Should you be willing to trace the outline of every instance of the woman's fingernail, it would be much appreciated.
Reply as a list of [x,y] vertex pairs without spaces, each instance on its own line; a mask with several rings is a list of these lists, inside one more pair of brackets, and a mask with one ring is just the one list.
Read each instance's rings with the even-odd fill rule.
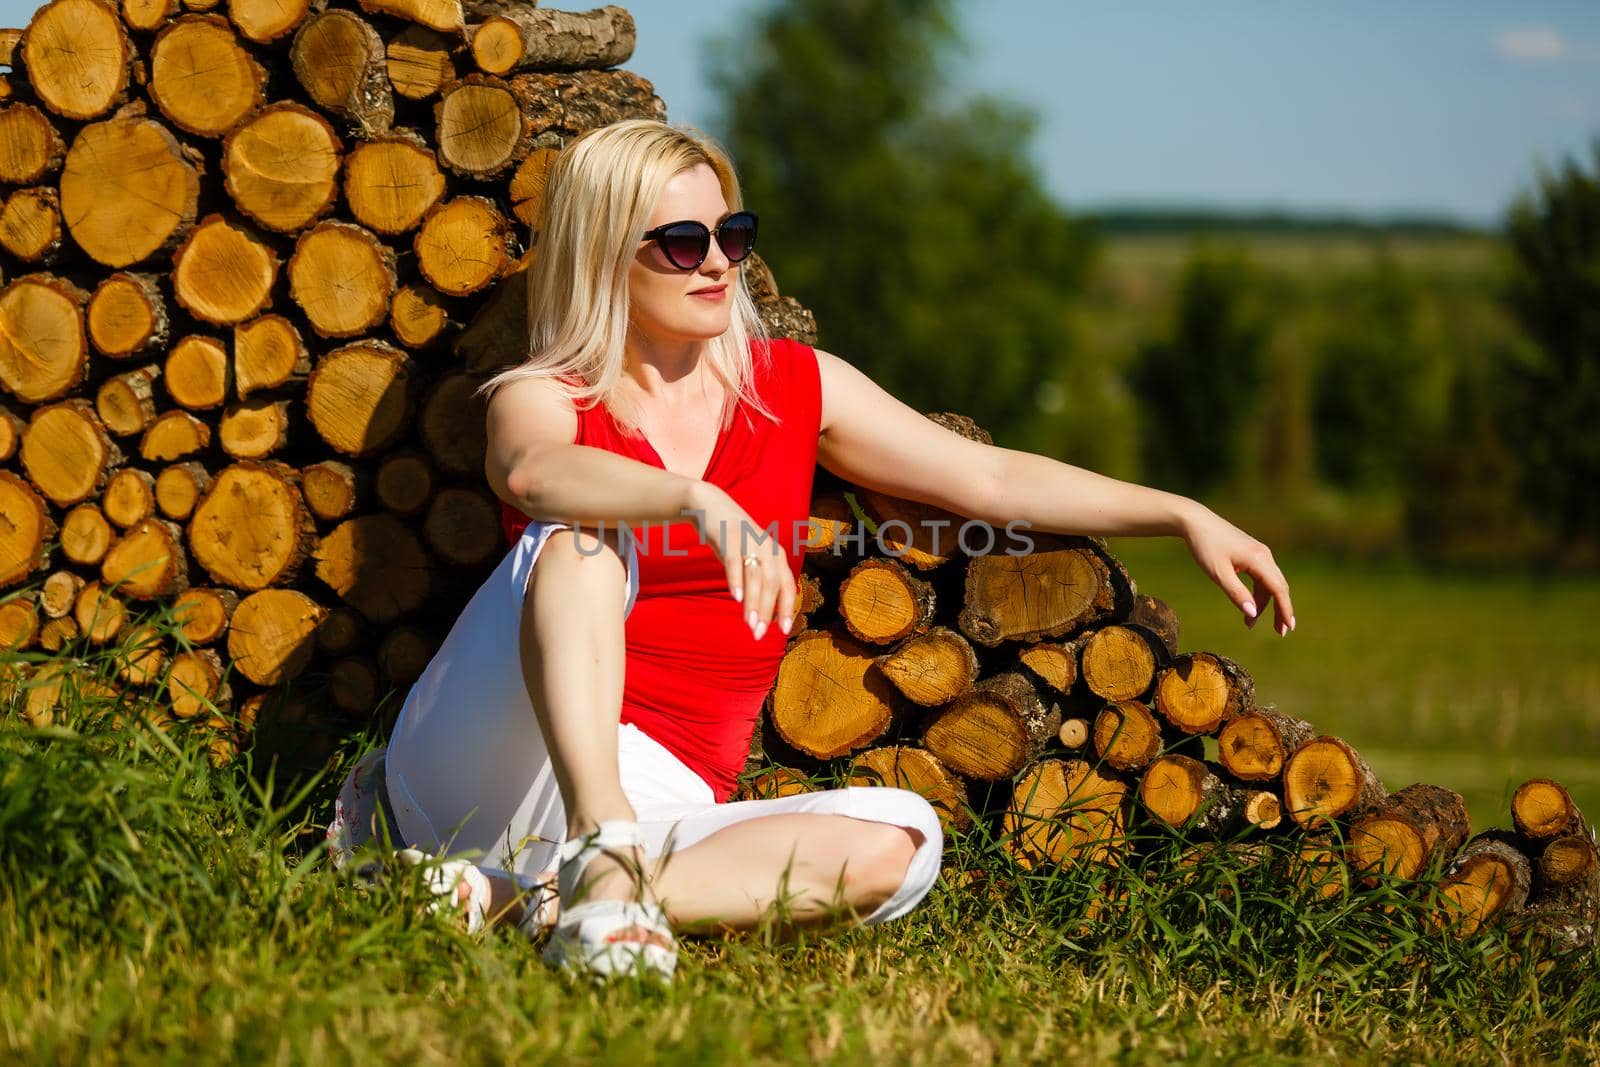
[[733,596],[736,602],[742,602],[743,591],[741,587],[737,589],[733,590]]
[[1292,632],[1296,627],[1295,619],[1292,615],[1289,620],[1289,628]]
[[767,623],[764,621],[757,625],[754,636],[756,640],[760,640],[764,635],[767,629]]
[[1246,616],[1253,619],[1257,616],[1257,610],[1253,601],[1247,600],[1243,606],[1243,610]]
[[780,628],[785,635],[789,634],[792,622],[792,618],[785,616],[780,623]]

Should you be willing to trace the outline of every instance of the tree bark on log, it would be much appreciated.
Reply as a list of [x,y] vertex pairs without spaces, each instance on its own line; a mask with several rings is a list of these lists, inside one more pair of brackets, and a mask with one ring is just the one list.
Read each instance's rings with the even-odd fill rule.
[[1183,755],[1169,754],[1153,761],[1145,768],[1140,780],[1139,800],[1151,815],[1173,829],[1206,833],[1224,833],[1244,820],[1246,802],[1249,798],[1247,791],[1228,780],[1222,768]]
[[471,50],[479,69],[489,74],[503,75],[516,70],[575,70],[614,67],[628,60],[637,42],[633,17],[624,9],[613,4],[583,13],[531,8],[509,8],[478,23],[470,38]]
[[1387,796],[1365,814],[1353,818],[1347,854],[1354,870],[1368,885],[1375,885],[1384,875],[1401,879],[1419,878],[1434,862],[1451,859],[1470,834],[1470,821],[1462,796],[1442,787],[1418,783]]

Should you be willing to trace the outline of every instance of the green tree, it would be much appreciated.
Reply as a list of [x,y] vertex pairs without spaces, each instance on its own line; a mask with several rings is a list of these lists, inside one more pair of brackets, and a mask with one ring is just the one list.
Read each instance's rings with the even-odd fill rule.
[[1417,440],[1418,392],[1426,360],[1419,341],[1418,302],[1413,285],[1387,255],[1379,257],[1375,275],[1360,277],[1332,296],[1338,312],[1321,346],[1314,388],[1313,416],[1317,464],[1321,475],[1334,484],[1358,489],[1394,485],[1403,478]]
[[1187,493],[1202,494],[1226,485],[1238,470],[1246,422],[1256,410],[1265,374],[1266,323],[1250,305],[1253,271],[1241,254],[1199,249],[1192,255],[1181,277],[1171,336],[1145,345],[1131,371],[1130,384],[1141,402],[1145,475],[1153,483]]
[[776,270],[780,287],[816,312],[822,344],[861,366],[889,391],[919,410],[956,408],[978,420],[1003,442],[1024,447],[1039,413],[1038,387],[1055,376],[1075,349],[1067,304],[1081,291],[1091,260],[1092,236],[1050,200],[1026,154],[1034,119],[1015,106],[986,98],[947,103],[945,60],[959,43],[948,0],[792,0],[764,12],[741,34],[714,49],[712,77],[725,102],[720,131],[740,169],[748,204],[762,214],[761,250]]
[[1571,157],[1554,173],[1541,172],[1536,190],[1520,199],[1511,212],[1508,228],[1514,263],[1507,294],[1510,308],[1534,344],[1521,359],[1506,360],[1508,424],[1521,455],[1525,500],[1540,510],[1563,537],[1592,539],[1600,535],[1600,387],[1600,143],[1594,145],[1596,172],[1587,172]]

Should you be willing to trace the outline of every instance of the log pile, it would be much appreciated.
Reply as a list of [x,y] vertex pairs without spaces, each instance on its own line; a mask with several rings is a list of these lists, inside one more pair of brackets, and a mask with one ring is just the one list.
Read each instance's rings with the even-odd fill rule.
[[[615,5],[580,14],[502,0],[49,0],[22,30],[0,31],[0,402],[0,645],[4,685],[26,685],[26,713],[44,723],[63,690],[164,707],[166,718],[212,730],[219,761],[243,743],[309,742],[313,758],[333,744],[333,721],[359,725],[396,703],[503,550],[495,501],[482,483],[483,421],[472,387],[526,351],[526,269],[546,175],[562,143],[618,118],[666,114],[649,83],[619,68],[634,48],[633,19]],[[1438,878],[1437,924],[1463,933],[1503,920],[1559,950],[1593,942],[1600,890],[1594,834],[1560,784],[1535,778],[1516,792],[1513,827],[1472,837],[1459,794],[1421,783],[1390,794],[1351,745],[1261,700],[1246,668],[1217,652],[1182,649],[1178,619],[1094,539],[996,531],[934,507],[842,484],[819,469],[799,615],[752,751],[747,797],[806,791],[826,768],[855,785],[895,785],[925,794],[952,832],[990,821],[1023,865],[1127,862],[1155,832],[1257,856],[1273,837],[1292,843],[1283,876],[1328,895],[1390,879]],[[744,272],[772,333],[814,342],[815,325],[754,257]],[[116,647],[115,678],[75,680],[77,656]],[[988,442],[969,418],[937,414],[946,430]]]
[[[1592,831],[1560,784],[1535,778],[1516,792],[1513,829],[1472,837],[1464,800],[1452,790],[1421,782],[1391,793],[1351,744],[1265,702],[1245,667],[1219,652],[1182,649],[1179,621],[1165,602],[1140,593],[1125,569],[1097,539],[1017,531],[1016,536],[917,502],[893,499],[846,483],[818,468],[797,619],[752,747],[744,797],[785,796],[833,782],[906,787],[926,795],[950,832],[985,821],[1022,865],[1123,864],[1178,842],[1186,865],[1220,848],[1324,897],[1389,884],[1432,893],[1427,911],[1436,927],[1469,934],[1490,921],[1506,922],[1556,951],[1590,945],[1600,909],[1600,870]],[[960,415],[929,414],[949,431],[987,442],[987,434]]]
[[[68,654],[115,647],[122,658],[112,689],[159,700],[174,716],[216,725],[224,753],[264,714],[330,743],[336,722],[358,724],[396,703],[503,550],[496,501],[483,483],[483,418],[473,387],[526,351],[525,271],[546,173],[560,146],[585,130],[628,117],[666,117],[650,83],[622,69],[636,42],[632,16],[616,5],[578,14],[500,0],[229,0],[50,0],[22,30],[0,31],[0,219],[0,633],[0,649]],[[809,313],[778,293],[770,273],[754,258],[746,273],[775,333],[814,340]],[[54,690],[42,684],[29,689],[31,714],[47,719]]]

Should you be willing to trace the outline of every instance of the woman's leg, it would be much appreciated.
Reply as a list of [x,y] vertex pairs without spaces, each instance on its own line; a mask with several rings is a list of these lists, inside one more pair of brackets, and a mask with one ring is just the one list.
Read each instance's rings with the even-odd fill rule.
[[[565,810],[567,840],[594,832],[603,821],[636,821],[635,811],[623,789],[617,748],[625,663],[624,603],[627,578],[619,527],[607,530],[604,543],[596,532],[562,528],[551,534],[534,566],[524,598],[519,640],[522,669],[528,693],[548,749]],[[646,874],[643,855],[634,857],[631,864],[606,852],[590,862],[585,874],[583,900],[612,900],[636,897]]]
[[924,835],[917,829],[835,815],[775,814],[728,826],[693,846],[670,854],[658,862],[653,885],[674,924],[689,929],[749,929],[768,916],[798,925],[873,914],[901,890]]

